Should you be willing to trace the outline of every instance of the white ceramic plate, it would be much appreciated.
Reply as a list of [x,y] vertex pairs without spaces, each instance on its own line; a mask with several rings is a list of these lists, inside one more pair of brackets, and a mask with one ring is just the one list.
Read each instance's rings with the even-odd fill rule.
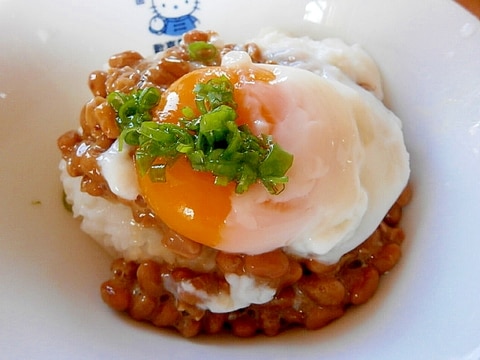
[[[403,261],[384,280],[376,296],[367,304],[351,311],[343,318],[318,332],[292,331],[273,338],[258,337],[254,339],[212,338],[183,339],[174,334],[135,323],[109,310],[99,298],[99,284],[108,277],[110,260],[103,251],[79,231],[78,225],[63,208],[57,169],[59,156],[55,139],[66,130],[76,127],[80,107],[88,97],[86,82],[89,71],[102,67],[110,55],[128,49],[140,50],[145,55],[179,37],[170,34],[177,25],[188,27],[194,19],[172,20],[162,32],[156,35],[148,30],[151,19],[152,29],[161,30],[150,0],[106,0],[36,1],[0,0],[0,359],[99,359],[196,358],[353,359],[480,359],[480,216],[480,22],[454,3],[446,0],[410,0],[224,1],[202,0],[193,14],[197,28],[218,30],[229,41],[242,41],[254,35],[264,26],[278,26],[300,35],[308,34],[315,37],[336,36],[362,44],[378,62],[384,76],[388,104],[404,121],[405,136],[411,154],[415,197],[405,216],[407,239]],[[157,9],[162,12],[161,1],[156,0]],[[164,0],[168,7],[177,0]],[[179,2],[181,11],[188,1]]]

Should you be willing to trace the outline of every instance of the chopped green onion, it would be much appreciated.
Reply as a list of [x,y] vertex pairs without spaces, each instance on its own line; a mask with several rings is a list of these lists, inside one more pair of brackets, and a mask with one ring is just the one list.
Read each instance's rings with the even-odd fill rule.
[[137,131],[141,124],[152,119],[150,111],[159,102],[160,96],[160,92],[157,88],[151,87],[136,91],[128,95],[117,91],[108,94],[107,101],[117,113],[116,122],[121,132],[119,139],[119,149],[121,152],[124,142],[130,145],[139,145],[139,135]]
[[215,185],[224,186],[232,181],[236,182],[236,193],[244,193],[253,183],[260,182],[272,194],[278,194],[283,190],[288,180],[286,173],[293,163],[293,155],[287,152],[274,142],[271,136],[255,136],[246,125],[238,126],[235,121],[237,117],[233,85],[225,75],[196,85],[194,89],[196,110],[186,107],[182,109],[183,118],[178,120],[178,124],[154,122],[149,111],[159,102],[160,92],[155,88],[147,88],[128,95],[116,92],[108,95],[107,100],[117,113],[117,123],[121,132],[120,141],[136,146],[135,160],[140,176],[148,175],[153,182],[161,182],[166,180],[166,168],[174,162],[179,155],[186,155],[194,170],[209,172],[215,176]]
[[152,182],[165,182],[166,180],[166,164],[155,164],[151,166],[149,171],[148,174]]
[[197,41],[189,44],[187,48],[190,59],[194,61],[208,62],[214,60],[216,57],[218,52],[216,48],[213,44],[207,42],[201,41]]
[[236,104],[233,97],[234,86],[225,75],[220,77],[211,79],[206,83],[200,83],[196,84],[194,91],[196,95],[195,100],[198,110],[203,114],[213,110],[221,105],[225,105],[236,109]]
[[73,205],[67,200],[67,196],[65,191],[63,191],[62,196],[62,203],[64,207],[68,212],[73,213]]

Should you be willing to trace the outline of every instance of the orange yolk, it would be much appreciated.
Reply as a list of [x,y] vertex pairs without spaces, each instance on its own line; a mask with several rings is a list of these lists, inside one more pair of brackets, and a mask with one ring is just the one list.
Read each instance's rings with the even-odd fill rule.
[[[230,183],[226,186],[215,185],[213,174],[193,170],[186,157],[181,157],[171,166],[166,167],[166,182],[152,182],[148,175],[138,178],[141,192],[149,206],[162,221],[174,231],[199,243],[213,247],[222,241],[220,234],[226,218],[231,210],[231,198],[235,190],[235,183]],[[161,122],[177,123],[182,116],[182,108],[187,107],[195,109],[195,95],[193,89],[197,83],[205,83],[209,80],[224,75],[235,85],[234,98],[237,104],[238,124],[250,124],[254,119],[250,118],[248,108],[242,101],[245,96],[243,89],[245,84],[253,84],[257,81],[265,82],[275,79],[274,73],[258,68],[250,69],[238,68],[234,69],[216,67],[214,68],[200,69],[187,74],[173,84],[162,96],[162,101],[158,106],[155,114]],[[164,109],[171,94],[178,95],[178,105]],[[267,111],[261,111],[267,122],[272,122]]]
[[166,168],[166,182],[152,182],[148,175],[139,178],[141,192],[156,215],[172,229],[181,234],[197,242],[210,246],[214,246],[220,242],[219,233],[222,225],[231,208],[230,197],[235,188],[233,182],[227,186],[214,185],[214,176],[210,173],[194,171],[186,158],[181,156],[172,166]]

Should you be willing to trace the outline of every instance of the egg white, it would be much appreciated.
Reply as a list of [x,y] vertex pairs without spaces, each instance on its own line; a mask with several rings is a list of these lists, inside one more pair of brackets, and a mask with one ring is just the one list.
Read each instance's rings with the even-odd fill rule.
[[[248,106],[250,111],[259,114],[258,123],[286,150],[294,155],[294,163],[288,173],[289,181],[284,191],[279,195],[270,195],[260,185],[252,187],[246,194],[231,196],[232,207],[221,233],[222,241],[216,247],[222,251],[251,254],[260,254],[283,246],[296,255],[313,257],[320,261],[328,263],[336,262],[343,254],[360,244],[373,232],[406,185],[409,175],[409,157],[404,144],[400,120],[371,92],[354,83],[348,85],[331,76],[321,76],[305,70],[278,65],[253,65],[245,54],[230,53],[223,64],[230,67],[257,66],[268,69],[276,75],[276,79],[267,84],[260,82],[245,85],[249,88]],[[261,119],[260,107],[268,108],[276,123],[272,125]]]

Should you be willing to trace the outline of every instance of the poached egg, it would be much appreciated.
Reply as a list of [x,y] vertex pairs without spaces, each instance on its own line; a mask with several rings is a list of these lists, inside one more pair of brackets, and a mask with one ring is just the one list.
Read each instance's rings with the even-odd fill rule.
[[[221,66],[194,70],[178,80],[167,90],[155,112],[159,121],[177,122],[184,107],[195,107],[193,87],[200,82],[205,82],[215,77],[226,76],[235,86],[234,96],[237,104],[237,124],[247,124],[255,135],[270,134],[281,147],[294,156],[293,164],[287,173],[289,179],[284,191],[277,195],[269,194],[261,184],[255,184],[242,194],[236,194],[234,183],[224,186],[213,185],[214,175],[193,170],[186,159],[181,158],[167,168],[166,182],[151,182],[148,176],[131,178],[135,171],[133,161],[127,156],[118,156],[118,146],[112,146],[101,158],[107,166],[98,163],[107,182],[121,198],[124,192],[131,199],[134,193],[141,194],[158,217],[176,232],[195,241],[225,252],[249,254],[260,254],[279,248],[296,255],[313,258],[324,263],[334,263],[344,254],[361,243],[374,231],[406,185],[409,177],[409,157],[404,144],[400,121],[372,92],[353,82],[347,83],[331,75],[323,76],[303,69],[280,65],[253,64],[247,53],[232,51],[224,56]],[[121,167],[114,166],[115,161],[123,162]],[[131,174],[122,177],[119,170]]]

